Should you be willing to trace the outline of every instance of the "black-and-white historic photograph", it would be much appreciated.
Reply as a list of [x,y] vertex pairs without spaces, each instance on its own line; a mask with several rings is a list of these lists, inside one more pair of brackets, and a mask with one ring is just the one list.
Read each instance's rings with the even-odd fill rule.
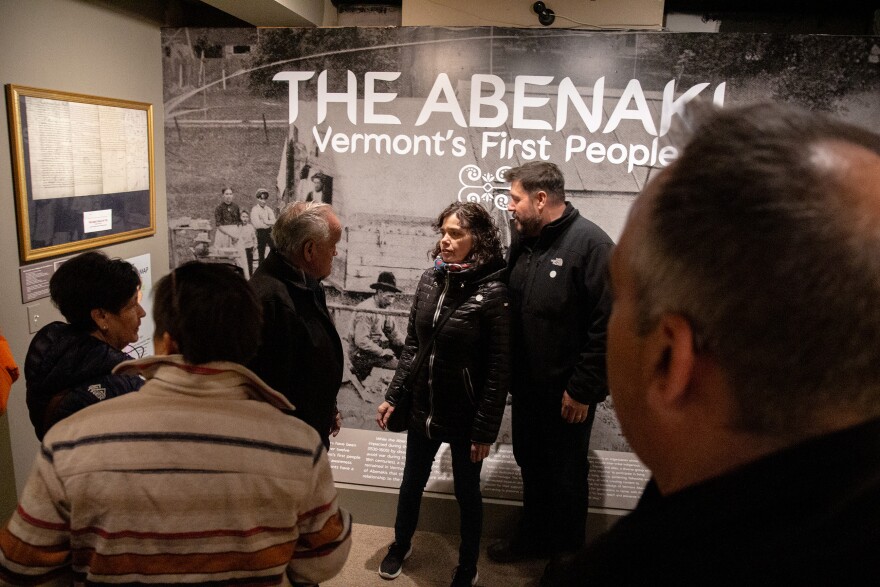
[[[375,418],[403,348],[408,316],[419,277],[434,262],[430,254],[440,237],[431,225],[452,201],[481,203],[500,229],[504,248],[510,244],[512,227],[505,170],[530,161],[552,161],[564,172],[566,199],[616,241],[632,201],[653,173],[674,161],[677,115],[689,101],[701,100],[721,105],[771,99],[829,111],[869,127],[880,127],[880,47],[876,38],[804,36],[608,33],[535,29],[401,28],[275,29],[164,29],[163,34],[167,197],[172,267],[191,260],[237,264],[248,277],[266,259],[275,220],[291,202],[316,201],[331,203],[343,227],[325,293],[344,351],[343,381],[337,400],[343,431],[333,442],[333,451],[368,453],[368,445],[402,447],[394,435],[379,430]],[[590,445],[599,455],[629,453],[608,398],[597,412]],[[511,427],[508,407],[492,458],[510,462]],[[333,461],[340,480],[397,487],[397,481],[379,474],[345,479],[347,467]],[[515,484],[505,482],[485,495],[517,498]],[[609,475],[613,465],[597,461],[590,475]],[[602,506],[607,497],[598,490],[591,503]],[[638,488],[621,495],[633,504]],[[449,464],[447,454],[436,465],[441,472]]]

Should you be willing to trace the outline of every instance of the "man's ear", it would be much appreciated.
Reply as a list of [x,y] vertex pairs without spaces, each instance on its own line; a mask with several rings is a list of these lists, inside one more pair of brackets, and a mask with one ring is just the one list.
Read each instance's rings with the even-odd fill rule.
[[548,196],[546,192],[542,190],[538,190],[532,197],[536,209],[540,212],[546,204]]
[[688,400],[689,391],[694,381],[696,358],[694,347],[694,331],[689,321],[681,315],[673,314],[665,314],[660,319],[654,331],[650,334],[651,356],[653,360],[649,396],[658,407],[673,408]]
[[303,258],[306,262],[310,262],[313,260],[315,249],[315,242],[312,240],[307,240],[303,245],[302,252],[303,250]]

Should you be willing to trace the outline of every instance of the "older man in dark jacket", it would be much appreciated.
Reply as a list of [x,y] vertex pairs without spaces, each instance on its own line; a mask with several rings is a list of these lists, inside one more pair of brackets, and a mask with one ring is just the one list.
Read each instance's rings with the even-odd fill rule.
[[273,388],[284,394],[296,408],[295,415],[315,428],[328,448],[330,435],[338,432],[341,422],[336,405],[336,397],[342,380],[343,360],[342,344],[326,305],[326,298],[320,281],[330,275],[337,244],[341,238],[342,226],[329,204],[310,202],[294,204],[282,213],[273,227],[272,236],[275,246],[249,281],[261,301],[264,323],[261,344],[257,356],[248,366]]

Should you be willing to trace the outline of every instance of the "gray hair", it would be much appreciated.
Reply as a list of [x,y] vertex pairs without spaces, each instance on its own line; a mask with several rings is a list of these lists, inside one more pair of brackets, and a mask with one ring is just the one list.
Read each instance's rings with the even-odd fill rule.
[[[803,435],[824,416],[840,408],[870,416],[880,414],[880,212],[868,208],[842,176],[842,169],[821,161],[821,153],[838,145],[853,145],[880,155],[880,136],[822,115],[770,103],[705,113],[704,120],[693,120],[694,134],[677,161],[660,176],[656,198],[649,200],[647,229],[631,259],[638,290],[640,332],[647,333],[663,312],[685,315],[694,327],[696,351],[711,353],[726,374],[738,412],[735,424],[743,430],[784,435]],[[880,185],[871,188],[880,200]]]
[[279,216],[272,229],[272,238],[279,253],[288,258],[301,254],[305,243],[311,240],[322,242],[329,240],[330,236],[329,216],[333,211],[332,206],[326,203],[313,201],[309,202],[297,202],[287,207]]

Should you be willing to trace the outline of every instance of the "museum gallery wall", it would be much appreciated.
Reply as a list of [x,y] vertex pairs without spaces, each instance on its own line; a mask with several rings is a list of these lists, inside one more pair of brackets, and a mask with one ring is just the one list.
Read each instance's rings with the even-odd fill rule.
[[[252,211],[259,188],[269,191],[267,205],[278,211],[291,201],[311,199],[332,202],[345,228],[331,276],[325,281],[329,304],[346,350],[354,306],[368,296],[381,271],[392,272],[403,293],[385,312],[405,328],[412,293],[437,237],[429,224],[453,200],[479,201],[495,216],[507,243],[510,236],[504,169],[533,160],[551,160],[564,170],[568,201],[617,240],[632,201],[652,175],[676,159],[677,113],[695,98],[723,106],[769,99],[833,113],[880,131],[880,38],[734,34],[609,33],[569,30],[417,27],[413,28],[272,29],[163,29],[164,104],[169,235],[172,267],[195,258],[238,263],[249,273],[260,263],[257,250],[218,236],[216,211],[228,187],[239,210]],[[378,431],[373,418],[393,372],[376,367],[362,381],[347,367],[337,403],[345,420],[329,451],[337,481],[398,488],[404,460],[405,435]],[[622,437],[609,399],[599,407],[592,436],[591,506],[631,509],[648,476]],[[483,469],[484,496],[515,500],[520,498],[518,470],[511,454],[509,408],[498,441]],[[441,452],[427,489],[452,493],[450,456]]]

